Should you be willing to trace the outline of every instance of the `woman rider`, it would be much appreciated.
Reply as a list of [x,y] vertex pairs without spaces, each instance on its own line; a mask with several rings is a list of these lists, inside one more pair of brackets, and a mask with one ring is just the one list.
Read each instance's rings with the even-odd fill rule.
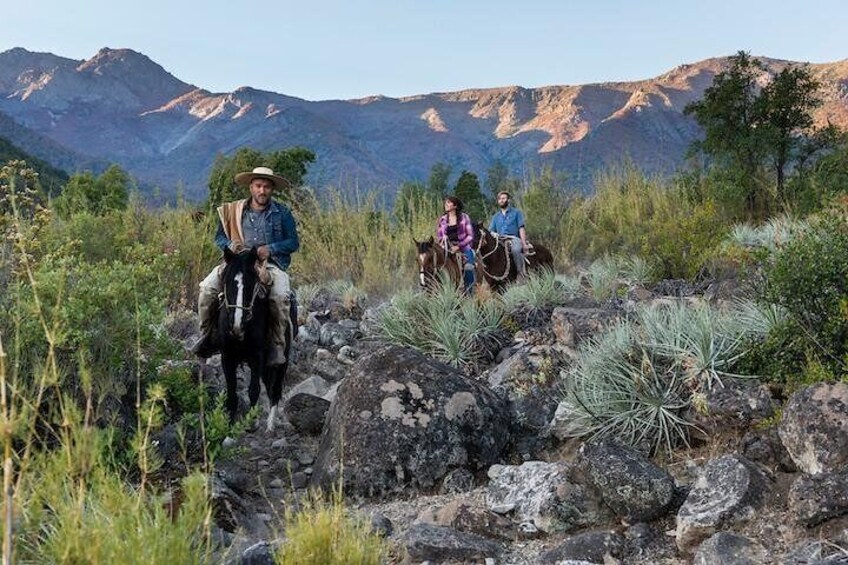
[[473,293],[475,278],[474,270],[475,256],[472,246],[473,240],[473,227],[470,217],[462,211],[463,207],[460,199],[454,196],[447,196],[444,202],[444,214],[439,219],[437,231],[437,239],[444,247],[455,253],[461,252],[466,259],[463,272],[464,287],[467,293]]

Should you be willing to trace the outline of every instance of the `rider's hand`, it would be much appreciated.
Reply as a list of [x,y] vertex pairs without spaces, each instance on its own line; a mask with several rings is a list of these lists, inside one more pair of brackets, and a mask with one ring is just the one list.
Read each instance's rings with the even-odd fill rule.
[[455,245],[452,245],[451,247],[451,251],[455,253],[458,253],[460,250],[459,246]]
[[243,244],[237,242],[231,241],[228,245],[228,249],[235,254],[239,254],[246,251],[246,249]]
[[267,245],[264,245],[257,248],[257,255],[260,260],[267,260],[270,255],[270,253],[269,249]]

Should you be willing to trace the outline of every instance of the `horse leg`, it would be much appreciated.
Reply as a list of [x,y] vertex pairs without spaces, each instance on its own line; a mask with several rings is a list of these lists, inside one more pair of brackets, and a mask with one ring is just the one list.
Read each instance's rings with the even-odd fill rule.
[[238,362],[233,359],[228,355],[224,354],[222,357],[222,366],[225,377],[227,389],[226,407],[229,415],[230,424],[235,423],[238,409],[237,384],[237,372]]
[[250,365],[251,367],[251,374],[248,395],[251,409],[257,404],[260,392],[260,381],[264,380],[266,371],[264,359],[260,355],[259,358],[253,360]]

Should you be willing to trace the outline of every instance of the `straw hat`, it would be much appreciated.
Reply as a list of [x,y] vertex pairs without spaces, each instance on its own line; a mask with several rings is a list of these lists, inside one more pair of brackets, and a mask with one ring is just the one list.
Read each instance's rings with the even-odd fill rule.
[[273,170],[267,167],[256,167],[251,171],[238,173],[235,177],[235,182],[240,185],[245,186],[249,186],[252,181],[257,178],[261,178],[269,180],[273,183],[276,189],[282,189],[289,188],[293,185],[289,180],[281,176],[274,174]]

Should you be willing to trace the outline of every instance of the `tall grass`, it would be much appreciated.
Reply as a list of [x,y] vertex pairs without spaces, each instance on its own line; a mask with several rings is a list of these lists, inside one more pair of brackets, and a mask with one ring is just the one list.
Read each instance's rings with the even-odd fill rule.
[[378,533],[373,531],[370,524],[364,517],[352,515],[346,505],[340,490],[335,490],[328,501],[320,492],[313,492],[301,508],[291,509],[285,513],[285,541],[274,558],[279,565],[381,565],[389,555],[390,545]]
[[[56,236],[49,211],[42,209],[27,186],[34,177],[24,166],[18,165],[0,170],[0,228],[13,244],[1,268],[15,292],[3,296],[10,313],[0,325],[0,429],[4,451],[3,478],[3,562],[51,563],[172,562],[200,563],[210,556],[209,532],[211,516],[205,476],[190,473],[173,497],[168,497],[148,481],[159,462],[152,445],[152,432],[161,423],[163,392],[151,387],[147,401],[141,403],[140,323],[142,307],[129,290],[121,306],[133,313],[128,324],[136,330],[127,345],[136,354],[138,419],[133,441],[126,443],[116,428],[98,420],[98,380],[85,350],[76,355],[59,355],[67,335],[85,330],[62,310],[66,297],[78,279],[58,277],[43,268],[59,255],[79,253],[80,247],[45,245]],[[87,318],[88,325],[107,321]],[[51,286],[53,280],[64,281],[57,286]]]

